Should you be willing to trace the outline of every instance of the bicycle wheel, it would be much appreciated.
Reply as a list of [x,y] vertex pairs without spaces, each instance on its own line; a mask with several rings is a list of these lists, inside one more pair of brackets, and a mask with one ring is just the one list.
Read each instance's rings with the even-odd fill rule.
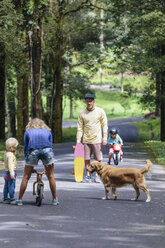
[[119,154],[114,154],[114,164],[117,165],[118,165],[119,161]]
[[36,198],[36,205],[39,206],[42,204],[43,192],[43,187],[40,185],[38,185],[38,191],[37,189],[38,193],[38,194]]

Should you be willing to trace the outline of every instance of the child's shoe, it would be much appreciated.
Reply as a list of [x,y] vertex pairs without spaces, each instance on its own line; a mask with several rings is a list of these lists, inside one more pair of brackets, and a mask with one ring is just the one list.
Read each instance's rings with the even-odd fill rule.
[[3,203],[6,204],[10,204],[10,200],[11,199],[7,198],[3,200]]

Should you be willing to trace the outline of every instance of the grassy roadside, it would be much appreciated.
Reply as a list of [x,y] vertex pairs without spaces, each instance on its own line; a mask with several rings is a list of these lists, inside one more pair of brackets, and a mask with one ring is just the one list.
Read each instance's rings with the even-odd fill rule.
[[[139,103],[139,97],[141,96],[134,94],[135,95],[130,95],[126,93],[127,92],[122,93],[119,91],[111,91],[95,90],[95,97],[96,97],[95,101],[95,105],[104,109],[109,120],[125,118],[140,116],[141,116],[149,112],[149,110],[142,110],[142,106]],[[69,119],[70,107],[70,103],[68,98],[65,98],[63,104],[63,121],[77,121],[77,118],[80,111],[86,107],[84,100],[76,100],[73,105],[73,113],[74,117],[73,119]]]
[[138,141],[140,142],[144,142],[145,146],[151,151],[155,159],[155,162],[159,164],[165,165],[165,142],[161,142],[160,139],[160,118],[153,117],[149,117],[151,118],[144,119],[133,124],[137,127],[139,134]]

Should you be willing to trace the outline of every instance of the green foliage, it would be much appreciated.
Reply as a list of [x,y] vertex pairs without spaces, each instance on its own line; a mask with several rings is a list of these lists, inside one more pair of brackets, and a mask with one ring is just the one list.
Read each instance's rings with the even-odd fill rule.
[[155,161],[160,164],[165,165],[165,142],[158,141],[152,140],[148,140],[150,141],[146,141],[144,144],[150,149],[153,154],[155,158]]
[[63,140],[64,144],[66,142],[76,142],[76,138],[77,128],[63,128]]
[[[2,140],[0,140],[0,161],[2,161],[4,157],[5,146],[5,142]],[[0,165],[0,170],[1,168],[1,163]]]
[[138,130],[139,135],[138,139],[139,141],[156,140],[160,140],[160,118],[152,116],[150,117],[145,119],[145,118],[140,121],[139,121],[136,123],[135,124]]
[[[126,98],[121,92],[117,91],[111,91],[95,90],[95,97],[96,95],[95,105],[104,109],[106,113],[109,120],[114,119],[124,118],[144,115],[148,110],[143,111],[140,104],[139,103],[139,96],[133,95],[128,95]],[[79,113],[82,109],[86,107],[84,100],[76,100],[73,109],[74,118],[73,121],[77,121],[77,118]],[[65,98],[63,105],[65,106],[63,114],[63,120],[68,121],[69,119],[69,99]],[[122,106],[124,100],[126,106]],[[125,110],[126,107],[127,106],[130,106],[130,108]]]
[[[87,80],[81,73],[72,71],[74,72],[66,74],[65,73],[64,83],[65,87],[64,88],[64,95],[66,95],[75,99],[80,98],[80,99],[84,98],[84,96],[88,91],[85,86],[86,86]],[[81,84],[81,88],[80,86]]]

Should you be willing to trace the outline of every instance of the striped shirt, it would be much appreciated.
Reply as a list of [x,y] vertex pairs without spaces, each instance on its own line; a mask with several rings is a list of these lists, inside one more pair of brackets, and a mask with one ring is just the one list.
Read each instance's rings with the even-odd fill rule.
[[42,149],[48,147],[53,148],[53,141],[52,134],[49,130],[45,129],[38,128],[34,129],[30,129],[25,132],[24,137],[24,150],[25,156],[29,150],[34,149]]

